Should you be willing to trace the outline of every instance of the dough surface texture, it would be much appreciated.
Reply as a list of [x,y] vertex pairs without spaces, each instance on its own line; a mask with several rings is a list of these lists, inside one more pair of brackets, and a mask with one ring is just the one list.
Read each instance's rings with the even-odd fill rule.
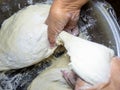
[[97,43],[82,39],[78,37],[76,37],[64,31],[62,32],[61,32],[58,38],[58,42],[63,42],[63,44],[67,50],[67,52],[70,57],[70,59],[71,63],[69,64],[76,73],[83,79],[87,82],[93,85],[94,85],[107,82],[109,80],[110,76],[110,64],[111,60],[114,55],[114,51],[112,49],[108,48],[105,46]]
[[54,58],[52,59],[53,61],[52,65],[46,69],[41,73],[33,80],[31,84],[28,88],[27,90],[72,90],[71,86],[70,88],[69,86],[65,80],[62,76],[63,76],[61,72],[61,70],[70,70],[68,66],[69,60],[69,59],[68,55],[65,54],[63,55],[62,56],[58,58]]
[[19,11],[3,22],[0,32],[0,71],[3,70],[16,69],[26,67],[34,64],[39,62],[45,58],[46,58],[52,54],[54,50],[55,49],[50,49],[50,47],[47,35],[47,26],[44,24],[49,12],[50,6],[51,5],[41,4],[37,4],[35,5],[31,5]]
[[[50,47],[47,34],[47,26],[45,25],[45,21],[48,15],[50,7],[50,5],[42,4],[38,4],[36,5],[32,5],[25,8],[16,13],[6,20],[4,22],[1,29],[0,34],[0,71],[2,70],[17,69],[29,66],[35,64],[48,57],[53,53],[56,47],[52,49]],[[94,43],[74,36],[64,31],[62,31],[56,40],[56,42],[58,45],[62,43],[65,47],[67,50],[71,63],[69,64],[74,71],[82,78],[86,81],[93,85],[105,82],[109,80],[110,75],[110,65],[111,59],[114,55],[114,51],[100,44]],[[55,74],[60,75],[60,69],[52,69],[50,73],[49,74]],[[45,74],[47,77],[48,73]],[[49,82],[49,77],[48,80]]]

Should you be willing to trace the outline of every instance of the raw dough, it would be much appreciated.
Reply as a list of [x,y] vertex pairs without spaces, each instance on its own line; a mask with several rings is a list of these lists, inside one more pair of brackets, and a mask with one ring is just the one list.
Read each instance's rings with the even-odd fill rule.
[[110,64],[111,60],[114,55],[114,51],[111,49],[104,46],[100,44],[95,43],[87,40],[82,39],[78,37],[76,37],[64,31],[62,32],[61,32],[57,40],[58,40],[57,42],[63,43],[65,47],[67,50],[68,54],[70,57],[71,63],[69,64],[78,75],[83,79],[93,85],[94,85],[107,82],[109,80],[110,74]]
[[0,71],[3,70],[16,69],[26,67],[34,64],[39,62],[45,58],[46,58],[52,54],[55,48],[51,49],[50,48],[50,47],[47,36],[47,26],[44,24],[49,12],[50,6],[51,5],[43,4],[38,4],[36,5],[31,5],[23,9],[16,13],[6,20],[4,22],[2,25],[2,27],[0,33]]
[[[109,80],[110,74],[110,64],[111,58],[112,58],[114,54],[113,50],[110,49],[102,45],[92,42],[79,38],[67,33],[67,32],[64,31],[60,33],[56,41],[59,43],[63,44],[67,50],[67,52],[70,57],[70,61],[71,61],[70,65],[75,72],[82,78],[91,85],[93,86],[98,84],[107,82]],[[28,90],[71,90],[71,89],[64,80],[62,76],[61,70],[70,70],[68,66],[69,60],[69,58],[64,56],[65,57],[59,58],[53,63],[52,66],[47,69],[41,73],[40,74],[37,78],[36,77],[28,88]],[[88,88],[85,84],[84,88]]]
[[38,77],[34,79],[31,84],[28,88],[28,90],[72,90],[71,86],[70,88],[69,86],[62,76],[63,76],[61,72],[61,70],[70,70],[68,66],[69,60],[68,54],[67,56],[66,54],[64,55],[59,58],[53,58],[53,62],[52,65],[41,73],[39,74],[41,75],[37,76]]
[[[44,23],[48,15],[50,7],[50,5],[39,4],[37,5],[32,5],[27,7],[22,10],[21,10],[9,18],[10,19],[5,20],[2,26],[0,33],[0,71],[3,70],[16,69],[26,67],[34,64],[38,62],[39,62],[45,58],[49,57],[53,52],[55,48],[51,49],[49,43],[47,35],[47,27]],[[82,39],[69,34],[67,32],[63,31],[64,32],[61,32],[56,41],[58,45],[59,44],[63,43],[68,52],[69,57],[70,55],[71,64],[70,64],[75,72],[86,81],[92,84],[97,84],[108,81],[109,77],[110,69],[110,61],[114,54],[113,50],[110,49],[102,45],[85,40]],[[57,70],[56,73],[58,73]]]

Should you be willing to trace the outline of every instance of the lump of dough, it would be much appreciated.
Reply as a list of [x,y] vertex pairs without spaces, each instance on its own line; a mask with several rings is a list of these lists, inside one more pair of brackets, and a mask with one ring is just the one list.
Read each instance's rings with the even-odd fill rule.
[[36,5],[31,5],[19,11],[3,22],[0,32],[0,71],[3,70],[16,69],[26,67],[34,64],[46,58],[52,54],[55,48],[51,49],[50,48],[50,47],[47,35],[47,26],[44,24],[47,17],[49,13],[50,5],[42,4],[38,4]]
[[114,51],[111,49],[104,46],[100,44],[99,44],[86,40],[76,37],[64,31],[62,31],[59,35],[58,40],[57,42],[61,43],[62,41],[64,45],[67,50],[67,52],[70,57],[71,63],[69,64],[76,73],[83,79],[87,82],[91,84],[92,85],[94,85],[106,82],[109,80],[110,74],[110,65],[111,59],[114,55]]
[[[36,5],[32,5],[25,8],[16,13],[6,20],[4,22],[1,29],[0,34],[0,71],[3,70],[16,69],[26,67],[34,64],[46,58],[52,54],[55,48],[51,49],[49,43],[47,35],[47,27],[44,23],[48,15],[50,7],[50,5],[38,4]],[[84,40],[69,34],[63,31],[56,40],[57,44],[63,42],[65,47],[67,50],[71,60],[71,64],[70,64],[75,72],[82,78],[86,81],[92,84],[96,84],[104,82],[108,80],[109,79],[110,67],[110,60],[111,58],[114,54],[112,50],[102,45],[98,44],[88,41]]]
[[69,62],[69,58],[68,55],[64,54],[64,55],[58,58],[50,58],[54,61],[52,61],[52,65],[46,69],[35,78],[30,85],[27,90],[72,90],[72,89],[67,83],[63,77],[62,72],[61,74],[61,70],[70,70],[68,67]]

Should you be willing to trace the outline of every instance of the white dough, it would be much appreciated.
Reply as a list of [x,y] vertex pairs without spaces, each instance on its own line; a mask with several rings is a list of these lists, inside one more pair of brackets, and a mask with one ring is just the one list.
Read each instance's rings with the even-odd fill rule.
[[39,74],[41,75],[36,76],[38,77],[34,79],[31,84],[28,88],[28,90],[72,90],[72,89],[67,83],[63,77],[62,72],[61,74],[61,70],[68,70],[66,71],[70,70],[68,67],[69,59],[68,54],[67,56],[66,54],[58,58],[52,58],[53,62],[52,60],[52,65],[46,69],[41,73]]
[[[50,5],[39,4],[37,5],[32,5],[25,8],[21,10],[9,18],[10,19],[5,20],[2,26],[0,33],[0,71],[3,70],[16,69],[26,67],[34,64],[39,62],[45,58],[49,57],[54,51],[55,49],[56,48],[50,49],[47,33],[47,27],[44,23],[48,15],[50,7]],[[82,39],[69,34],[67,32],[63,31],[63,33],[62,31],[56,40],[57,44],[63,43],[68,52],[68,54],[70,57],[71,62],[70,65],[76,73],[86,81],[94,85],[97,84],[104,82],[107,82],[110,76],[110,63],[111,59],[114,55],[114,51],[102,45],[85,40]]]
[[16,13],[6,20],[4,22],[2,25],[2,27],[0,33],[0,71],[3,70],[15,69],[20,68],[26,67],[34,64],[37,63],[45,58],[46,58],[52,54],[55,48],[54,49],[50,49],[50,47],[47,35],[47,26],[44,24],[47,17],[49,13],[50,5],[40,4],[36,4],[38,5],[31,5],[23,9]]
[[68,32],[62,31],[64,32],[61,32],[58,38],[58,42],[63,42],[64,45],[68,52],[68,54],[70,57],[71,63],[69,64],[78,75],[86,81],[93,85],[94,85],[106,82],[109,80],[110,74],[110,65],[111,59],[114,55],[114,51],[113,50],[106,47],[100,44],[94,43],[95,42],[90,42],[90,41],[79,38],[67,33]]

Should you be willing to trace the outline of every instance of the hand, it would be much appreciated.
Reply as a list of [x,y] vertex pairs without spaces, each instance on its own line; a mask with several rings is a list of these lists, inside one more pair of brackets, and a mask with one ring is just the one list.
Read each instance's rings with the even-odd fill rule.
[[48,26],[48,38],[52,47],[55,45],[55,40],[57,36],[60,32],[64,30],[74,35],[76,35],[80,32],[78,32],[77,22],[79,18],[79,16],[80,8],[89,0],[54,0],[54,1],[51,7],[48,18],[47,17],[46,23]]
[[[107,83],[103,83],[99,85],[86,89],[80,89],[84,87],[83,86],[87,85],[88,87],[89,85],[89,84],[83,81],[79,78],[78,77],[77,75],[73,74],[73,71],[72,73],[70,72],[71,73],[67,72],[67,74],[64,70],[63,75],[65,79],[68,83],[69,85],[73,87],[74,85],[74,90],[120,90],[120,58],[116,57],[115,56],[112,60],[111,65],[111,77],[109,82]],[[72,85],[69,84],[70,82],[71,84]]]
[[112,59],[111,66],[111,75],[110,82],[106,84],[102,84],[99,86],[93,89],[89,89],[92,90],[98,90],[100,87],[101,89],[100,90],[120,90],[120,58],[119,57],[115,57]]

